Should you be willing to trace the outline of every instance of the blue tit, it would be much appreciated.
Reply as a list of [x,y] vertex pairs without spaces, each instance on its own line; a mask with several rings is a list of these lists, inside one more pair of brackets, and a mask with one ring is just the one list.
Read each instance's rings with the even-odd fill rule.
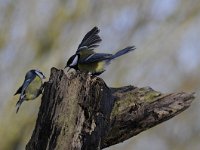
[[24,100],[29,101],[27,100],[32,100],[36,98],[42,93],[43,87],[43,79],[45,79],[46,78],[43,73],[39,70],[34,69],[29,71],[28,71],[25,76],[25,79],[22,85],[16,92],[14,95],[20,94],[20,96],[18,102],[16,104],[17,109],[16,112],[17,113],[20,107]]
[[127,53],[132,51],[136,49],[135,48],[134,46],[130,46],[118,51],[118,52],[114,54],[100,53],[96,53],[94,52],[94,48],[98,47],[101,40],[100,36],[97,34],[101,31],[96,27],[95,26],[92,30],[87,33],[79,45],[77,50],[75,54],[69,58],[65,67],[69,67],[68,71],[69,70],[72,68],[76,70],[80,70],[81,72],[85,72],[94,75],[98,75],[102,74],[105,70],[105,68],[111,61],[112,60]]

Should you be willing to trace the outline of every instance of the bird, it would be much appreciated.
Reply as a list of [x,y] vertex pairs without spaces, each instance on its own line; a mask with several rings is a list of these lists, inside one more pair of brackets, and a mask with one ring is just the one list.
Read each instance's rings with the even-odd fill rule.
[[20,94],[18,102],[16,104],[17,110],[16,108],[16,113],[17,113],[21,105],[24,101],[24,100],[29,101],[27,100],[32,100],[36,98],[42,93],[43,87],[43,81],[46,77],[45,76],[40,70],[36,69],[31,69],[33,70],[30,70],[26,73],[25,78],[23,84],[19,88],[14,95]]
[[123,49],[118,51],[117,53],[113,54],[102,53],[98,53],[94,52],[94,49],[99,46],[99,44],[102,40],[98,34],[100,32],[99,28],[95,26],[95,27],[90,30],[84,37],[80,44],[79,45],[77,50],[76,53],[69,58],[65,67],[65,68],[69,67],[68,71],[72,68],[79,71],[88,73],[92,75],[97,76],[101,74],[105,71],[105,67],[110,64],[110,62],[114,59],[123,55],[136,49],[135,46],[129,46]]

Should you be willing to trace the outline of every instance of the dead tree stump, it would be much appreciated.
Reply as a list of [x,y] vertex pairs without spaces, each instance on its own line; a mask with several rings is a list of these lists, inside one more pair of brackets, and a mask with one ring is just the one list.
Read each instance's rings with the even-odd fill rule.
[[139,88],[133,86],[129,86],[118,88],[109,88],[101,78],[95,77],[82,73],[70,74],[66,75],[63,70],[59,70],[55,68],[51,68],[51,75],[49,81],[45,83],[45,87],[39,112],[34,131],[31,138],[26,147],[27,150],[95,150],[101,149],[119,143],[136,135],[141,132],[150,128],[175,116],[189,107],[194,98],[194,94],[182,92],[179,93],[165,94],[155,91],[149,87]]

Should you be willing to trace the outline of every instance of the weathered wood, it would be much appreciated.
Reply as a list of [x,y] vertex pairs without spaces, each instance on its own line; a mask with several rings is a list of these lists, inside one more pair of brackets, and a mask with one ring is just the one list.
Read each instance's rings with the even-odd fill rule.
[[111,119],[110,123],[111,123],[110,129],[106,137],[103,139],[102,148],[108,147],[115,144],[122,142],[138,134],[143,131],[155,126],[171,118],[180,113],[189,107],[194,98],[194,93],[188,94],[184,92],[169,94],[163,94],[159,92],[155,91],[149,87],[142,88],[138,88],[131,86],[124,87],[111,90],[114,97],[115,95],[115,104],[111,115]]
[[102,79],[97,77],[92,77],[89,75],[82,73],[68,74],[67,76],[63,71],[52,68],[50,79],[45,85],[44,92],[35,128],[31,138],[26,147],[27,150],[49,150],[54,149],[61,150],[65,149],[70,150],[96,150],[116,144],[127,139],[176,115],[189,107],[194,98],[193,94],[181,93],[177,93],[165,95],[150,88],[138,88],[130,86],[119,88],[108,88]]
[[49,82],[45,84],[44,94],[42,98],[42,101],[36,124],[36,126],[31,139],[25,148],[30,150],[45,149],[64,149],[68,150],[73,149],[81,149],[90,150],[99,149],[100,147],[101,138],[103,138],[107,132],[109,125],[109,119],[113,104],[113,99],[110,90],[100,78],[92,78],[88,75],[84,74],[77,74],[67,77],[62,70],[58,70],[53,67]]

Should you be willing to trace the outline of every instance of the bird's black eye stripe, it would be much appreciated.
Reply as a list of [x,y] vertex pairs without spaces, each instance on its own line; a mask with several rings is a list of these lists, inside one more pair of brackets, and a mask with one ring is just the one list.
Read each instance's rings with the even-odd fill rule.
[[40,72],[43,77],[45,77],[45,75],[41,72]]
[[45,78],[45,76],[40,70],[36,69],[37,70],[34,70],[35,73],[42,78]]
[[41,72],[39,72],[40,74],[44,76],[45,75]]

